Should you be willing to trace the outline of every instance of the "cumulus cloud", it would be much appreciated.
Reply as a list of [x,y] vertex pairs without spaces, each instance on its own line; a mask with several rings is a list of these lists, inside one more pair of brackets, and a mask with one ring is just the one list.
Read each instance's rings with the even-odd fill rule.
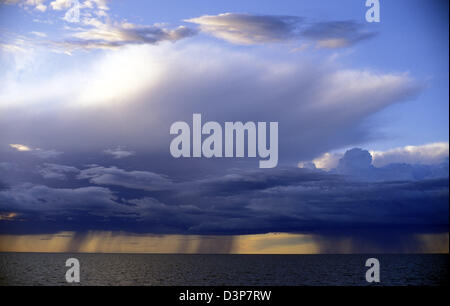
[[344,156],[339,159],[338,165],[334,171],[340,174],[349,175],[354,178],[366,180],[371,180],[375,170],[376,170],[372,163],[372,157],[370,153],[366,150],[358,148],[354,148],[345,152]]
[[301,162],[298,166],[301,168],[319,169],[350,176],[354,179],[369,181],[419,180],[448,177],[449,173],[448,152],[448,144],[444,143],[434,144],[436,143],[422,146],[409,146],[405,148],[395,149],[377,153],[379,158],[385,157],[384,162],[379,162],[375,165],[373,156],[378,156],[372,152],[358,148],[354,148],[346,151],[345,154],[341,153],[326,153],[310,162]]
[[364,30],[362,25],[352,21],[307,22],[305,18],[294,16],[257,15],[234,13],[225,13],[217,15],[206,15],[185,20],[188,22],[198,24],[201,30],[214,36],[236,44],[255,44],[279,42],[284,42],[294,40],[308,40],[316,43],[318,47],[331,48],[337,48],[350,46],[360,41],[373,37],[375,33]]
[[[312,162],[316,168],[327,170],[330,170],[337,167],[339,163],[339,160],[343,157],[344,153],[329,153],[327,152],[312,160]],[[301,162],[300,164],[299,162],[299,167],[303,168],[305,163],[309,163],[307,162]]]
[[373,158],[373,164],[378,167],[384,166],[393,163],[422,164],[426,165],[444,163],[442,162],[448,161],[449,155],[449,142],[439,142],[437,143],[433,143],[417,146],[407,146],[384,151],[372,151],[370,152]]

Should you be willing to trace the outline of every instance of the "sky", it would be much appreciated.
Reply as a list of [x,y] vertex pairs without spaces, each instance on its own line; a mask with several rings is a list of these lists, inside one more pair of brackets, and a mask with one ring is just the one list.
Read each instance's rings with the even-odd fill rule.
[[[0,10],[0,251],[70,251],[271,253],[380,252],[448,252],[448,165],[449,143],[448,1],[380,1],[380,22],[367,23],[365,1],[191,1],[149,1],[79,0],[79,17],[75,18],[73,0],[2,0]],[[192,124],[192,114],[201,113],[203,121],[279,122],[279,160],[276,169],[260,169],[256,158],[175,158],[169,153],[171,124],[180,120]]]

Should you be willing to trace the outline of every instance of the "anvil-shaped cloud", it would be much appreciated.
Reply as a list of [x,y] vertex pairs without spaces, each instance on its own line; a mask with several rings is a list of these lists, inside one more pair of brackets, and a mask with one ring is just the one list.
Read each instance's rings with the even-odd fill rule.
[[[94,58],[84,64],[82,68],[75,67],[41,80],[32,81],[9,79],[5,80],[3,93],[0,97],[0,108],[3,114],[0,129],[2,145],[18,143],[65,152],[83,151],[98,152],[122,146],[143,154],[153,153],[153,159],[166,154],[171,139],[168,133],[170,125],[176,121],[192,121],[192,113],[201,113],[205,121],[279,121],[280,160],[294,162],[313,158],[322,152],[362,141],[370,135],[370,129],[361,125],[365,118],[392,104],[412,98],[423,88],[423,84],[404,73],[385,73],[361,69],[347,69],[333,62],[323,62],[299,54],[288,60],[277,60],[256,52],[251,54],[210,45],[179,45],[165,44],[154,48],[150,46],[134,46]],[[28,110],[39,110],[39,117]],[[30,70],[40,63],[31,63]],[[66,141],[69,134],[72,141]]]

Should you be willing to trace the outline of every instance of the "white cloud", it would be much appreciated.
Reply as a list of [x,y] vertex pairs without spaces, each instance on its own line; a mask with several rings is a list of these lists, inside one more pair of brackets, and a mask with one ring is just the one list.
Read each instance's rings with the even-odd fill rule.
[[133,151],[128,151],[121,147],[116,147],[116,148],[104,150],[104,154],[105,153],[112,156],[117,159],[119,159],[131,156],[135,154]]
[[90,2],[91,2],[95,3],[98,9],[103,10],[109,10],[109,8],[107,4],[110,0],[89,0],[84,2],[85,5]]
[[18,4],[23,8],[27,9],[28,7],[32,7],[36,10],[40,11],[41,12],[45,12],[48,6],[43,3],[47,0],[22,0],[24,1],[19,0],[15,1],[16,0],[6,0],[8,1],[3,1],[7,4]]
[[[415,165],[435,165],[447,162],[449,157],[449,142],[438,142],[416,146],[408,146],[391,149],[384,151],[369,151],[372,157],[372,165],[376,167],[383,167],[390,164],[401,163]],[[344,156],[344,152],[335,152],[333,153],[325,153],[314,159],[312,161],[302,161],[297,165],[301,168],[311,168],[311,162],[317,168],[329,171],[338,167],[340,159]]]
[[50,2],[50,6],[51,6],[53,10],[61,10],[70,8],[73,5],[74,1],[72,0],[57,0]]
[[339,163],[339,160],[343,157],[343,153],[324,153],[324,154],[316,158],[312,161],[316,167],[317,168],[326,170],[330,170],[337,167]]
[[38,37],[45,38],[43,37],[47,37],[46,33],[35,31],[31,31],[30,33]]
[[438,142],[417,146],[407,146],[384,151],[370,151],[373,158],[373,166],[380,167],[393,163],[421,164],[425,165],[438,164],[449,160],[449,142]]
[[35,9],[41,12],[45,12],[47,8],[47,6],[42,4],[37,4],[39,5],[36,5]]
[[[100,10],[109,10],[109,9],[107,4],[108,0],[87,0],[85,1],[79,0],[79,4],[81,9],[84,8],[94,9],[94,4]],[[68,9],[74,5],[74,0],[55,0],[51,2],[50,3],[50,7],[51,6],[53,10],[64,10]]]

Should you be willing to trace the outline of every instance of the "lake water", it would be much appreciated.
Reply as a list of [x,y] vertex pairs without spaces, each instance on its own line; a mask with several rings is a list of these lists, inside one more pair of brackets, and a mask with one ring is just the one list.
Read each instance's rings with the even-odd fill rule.
[[67,285],[65,278],[66,271],[65,262],[67,258],[76,257],[80,263],[81,285],[195,285],[199,286],[214,285],[225,285],[229,286],[244,285],[369,285],[365,280],[366,269],[365,264],[366,258],[375,257],[380,261],[381,285],[433,285],[448,284],[448,255],[423,254],[399,255],[228,255],[149,254],[93,254],[79,253],[75,254],[59,253],[0,253],[0,285]]

